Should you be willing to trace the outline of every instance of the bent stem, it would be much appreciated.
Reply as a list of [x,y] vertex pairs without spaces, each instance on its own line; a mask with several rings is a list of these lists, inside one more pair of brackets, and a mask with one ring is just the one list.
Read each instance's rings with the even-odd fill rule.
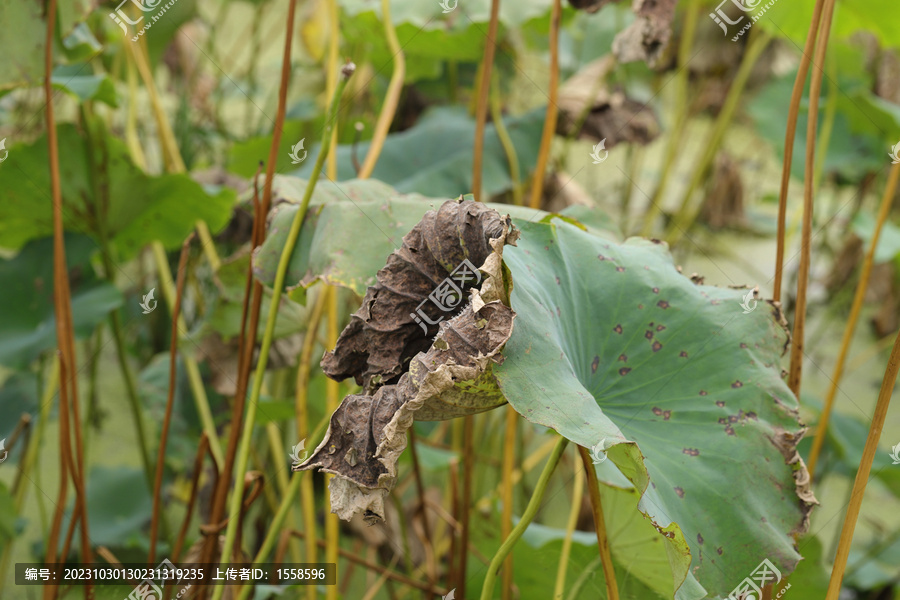
[[850,550],[856,523],[860,512],[865,490],[870,474],[872,465],[889,407],[892,394],[900,369],[900,334],[895,340],[885,373],[858,471],[856,475],[842,529],[826,596],[826,600],[838,600]]
[[[244,479],[241,474],[246,471],[250,452],[250,447],[256,412],[255,407],[259,401],[264,376],[272,341],[287,268],[314,190],[329,150],[333,124],[336,119],[339,102],[348,79],[355,67],[351,64],[342,68],[343,76],[340,80],[328,112],[321,148],[306,188],[302,202],[293,219],[286,242],[281,254],[272,289],[272,296],[254,377],[248,409],[244,423],[236,469],[237,475],[229,509],[230,516],[226,530],[226,534],[221,556],[223,564],[229,562],[233,551],[240,519],[235,518],[240,513],[244,488]],[[213,600],[221,600],[224,592],[224,586],[217,586],[213,595]]]
[[845,362],[867,290],[876,250],[881,232],[889,214],[900,177],[900,163],[893,165],[881,203],[869,248],[864,258],[859,280],[843,336],[839,353],[830,381],[830,385],[818,424],[807,464],[810,479],[813,479],[818,458],[823,445],[838,386],[843,374]]
[[534,518],[540,506],[550,478],[559,462],[568,442],[566,438],[560,437],[553,449],[541,474],[527,506],[519,522],[501,546],[491,561],[484,582],[481,595],[481,600],[490,600],[493,596],[493,590],[498,572],[506,556],[510,554],[515,544],[521,537]]

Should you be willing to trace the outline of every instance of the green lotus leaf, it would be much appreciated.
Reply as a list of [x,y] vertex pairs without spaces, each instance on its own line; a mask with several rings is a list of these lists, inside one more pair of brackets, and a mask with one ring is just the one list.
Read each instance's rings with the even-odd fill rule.
[[[0,322],[0,364],[17,369],[25,369],[42,353],[56,346],[55,316],[53,302],[53,262],[47,258],[52,255],[53,238],[29,241],[15,257],[8,260],[0,260]],[[87,237],[75,234],[65,234],[65,245],[70,277],[72,316],[75,337],[82,338],[91,335],[98,324],[105,320],[109,312],[122,306],[123,295],[113,284],[95,277],[89,261],[98,246]]]
[[[390,254],[400,247],[403,236],[415,226],[426,212],[443,204],[446,200],[426,197],[419,194],[400,194],[394,188],[377,180],[354,180],[319,183],[316,187],[286,274],[287,287],[308,287],[320,279],[331,285],[347,287],[360,296],[364,295],[368,286],[375,284],[375,275]],[[273,197],[279,198],[270,214],[267,237],[253,257],[254,274],[263,284],[272,285],[280,256],[292,221],[307,185],[305,180],[289,176],[276,176],[273,180]],[[621,235],[610,219],[595,209],[573,205],[561,213],[585,223],[588,230],[611,239],[618,239]],[[500,213],[528,221],[539,220],[548,216],[548,212],[510,205],[486,203]]]
[[[685,539],[691,555],[691,572],[708,592],[725,596],[767,558],[784,573],[792,572],[800,558],[791,535],[805,532],[813,499],[805,467],[795,447],[805,430],[798,421],[797,402],[781,376],[780,361],[788,338],[779,309],[775,304],[748,300],[749,313],[741,308],[742,291],[702,285],[701,278],[688,279],[677,270],[663,244],[637,238],[618,245],[559,220],[540,224],[515,220],[522,238],[503,255],[514,281],[510,305],[517,315],[512,335],[503,352],[505,361],[493,369],[504,395],[520,414],[586,447],[606,452],[611,462],[642,493],[638,507],[670,542],[671,569],[675,574],[684,555],[677,542]],[[689,598],[694,593],[683,584],[674,598]]]
[[[105,235],[109,239],[115,259],[124,260],[134,257],[144,245],[158,239],[168,250],[178,248],[198,220],[204,220],[215,233],[227,224],[235,195],[229,188],[210,193],[186,174],[148,175],[132,163],[124,143],[109,135],[96,135],[89,140],[74,124],[58,125],[60,175],[62,182],[63,217],[65,230],[89,234],[99,243]],[[53,234],[50,174],[47,161],[47,139],[45,134],[33,143],[8,146],[9,154],[0,171],[0,186],[5,194],[0,206],[0,247],[18,249],[28,240]],[[96,185],[95,176],[99,169],[104,175],[105,186]],[[102,187],[108,191],[108,204],[97,192]]]

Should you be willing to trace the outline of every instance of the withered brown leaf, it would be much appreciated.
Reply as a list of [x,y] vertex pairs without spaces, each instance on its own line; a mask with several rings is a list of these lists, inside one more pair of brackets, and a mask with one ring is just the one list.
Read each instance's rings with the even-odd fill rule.
[[[491,373],[491,365],[503,359],[499,353],[511,335],[515,313],[508,307],[508,281],[503,279],[502,246],[514,242],[518,234],[507,218],[477,202],[459,200],[445,202],[437,211],[429,211],[404,239],[402,248],[394,252],[377,275],[377,284],[369,288],[359,311],[341,335],[334,352],[326,355],[321,364],[327,375],[339,380],[353,375],[367,393],[347,396],[331,417],[325,439],[297,470],[316,468],[335,475],[330,484],[332,511],[346,521],[360,511],[369,523],[384,519],[384,498],[396,482],[396,462],[406,446],[406,434],[414,420],[443,420],[490,410],[506,403]],[[464,258],[485,274],[477,287],[467,286],[471,301],[459,314],[432,327],[438,333],[433,340],[409,315]]]

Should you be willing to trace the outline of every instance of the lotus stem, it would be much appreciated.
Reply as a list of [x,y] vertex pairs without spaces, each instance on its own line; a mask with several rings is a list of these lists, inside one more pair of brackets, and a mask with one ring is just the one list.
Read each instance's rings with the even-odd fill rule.
[[843,335],[839,352],[830,381],[830,385],[818,424],[807,464],[811,480],[813,479],[817,463],[825,438],[837,390],[842,377],[846,360],[868,287],[875,253],[882,230],[890,212],[900,176],[900,164],[894,164],[891,170],[888,181],[879,209],[873,234],[863,261],[859,279],[848,319]]
[[701,185],[712,162],[716,155],[739,102],[756,61],[772,39],[772,35],[766,30],[754,29],[742,60],[719,114],[708,137],[704,143],[704,149],[700,160],[696,165],[682,200],[681,207],[674,217],[666,236],[670,245],[676,244],[694,223],[702,207],[702,202],[692,204],[692,198]]
[[484,582],[481,595],[481,600],[491,600],[493,596],[493,590],[498,572],[504,559],[512,550],[516,543],[521,537],[538,512],[549,481],[568,443],[566,438],[560,437],[553,449],[541,474],[527,506],[521,518],[511,533],[503,543],[491,561]]
[[554,600],[562,600],[564,596],[567,569],[568,569],[574,531],[576,526],[582,503],[582,499],[584,492],[584,479],[580,477],[579,468],[581,461],[576,461],[573,466],[574,476],[574,485],[571,506],[566,528],[566,532],[561,550],[553,596]]
[[[321,149],[306,187],[301,204],[294,216],[277,268],[264,334],[259,352],[249,403],[249,408],[246,412],[237,460],[235,483],[229,511],[230,516],[227,527],[221,557],[223,563],[229,562],[233,551],[240,519],[236,518],[240,514],[244,487],[244,479],[242,475],[247,469],[255,417],[255,407],[259,401],[264,376],[273,339],[274,329],[288,265],[314,190],[326,158],[331,139],[331,129],[336,118],[340,99],[349,77],[355,68],[352,63],[342,68],[343,76],[340,80],[328,112]],[[217,586],[214,591],[213,600],[221,600],[225,586]],[[293,19],[289,18],[289,33]],[[291,14],[295,4],[291,1]]]
[[[791,338],[791,351],[788,384],[795,395],[799,399],[802,372],[807,300],[807,291],[810,267],[814,201],[814,190],[815,148],[818,119],[818,109],[823,76],[822,68],[815,68],[812,73],[810,83],[809,116],[807,123],[806,153],[804,182],[804,204],[800,259],[798,272],[797,293],[794,315],[794,326]],[[825,58],[835,4],[835,0],[825,0],[819,36],[816,46],[814,64],[823,66]]]
[[382,15],[389,51],[394,58],[393,71],[383,105],[377,121],[370,145],[359,174],[358,179],[366,179],[370,177],[374,169],[386,138],[398,105],[405,77],[405,59],[391,18],[390,7],[390,0],[381,0]]
[[492,0],[489,25],[483,57],[479,70],[480,76],[477,93],[477,100],[475,112],[476,123],[473,150],[473,165],[472,192],[476,201],[481,201],[484,134],[487,115],[492,77],[492,71],[495,53],[499,21],[499,12],[500,0]]
[[[858,471],[856,475],[842,529],[825,600],[838,600],[856,525],[875,454],[878,450],[878,444],[890,404],[892,394],[900,369],[900,334],[895,340],[887,365]],[[895,164],[894,171],[899,168]]]
[[812,18],[804,47],[800,57],[800,62],[795,80],[789,107],[784,147],[784,159],[782,167],[782,176],[779,197],[779,204],[777,228],[775,274],[774,279],[773,300],[780,303],[782,283],[785,241],[785,228],[787,200],[791,171],[794,143],[798,121],[800,106],[810,63],[815,47],[825,0],[816,0]]
[[545,173],[549,160],[549,156],[552,143],[556,130],[558,112],[559,50],[558,44],[561,13],[561,0],[553,0],[551,13],[549,39],[550,59],[549,96],[541,142],[531,190],[529,206],[539,210],[541,202]]
[[591,457],[586,448],[579,446],[579,451],[585,470],[595,526],[598,542],[598,547],[605,579],[608,600],[619,600],[619,594],[609,546],[604,514],[602,510],[599,483]]

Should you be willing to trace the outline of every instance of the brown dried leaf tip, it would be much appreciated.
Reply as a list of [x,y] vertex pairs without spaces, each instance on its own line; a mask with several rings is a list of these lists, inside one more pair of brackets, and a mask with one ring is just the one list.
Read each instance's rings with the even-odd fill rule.
[[406,433],[415,420],[443,420],[489,410],[505,403],[491,372],[491,365],[503,359],[499,353],[511,335],[514,313],[508,306],[509,280],[503,277],[502,253],[505,243],[513,244],[518,235],[509,219],[477,202],[459,200],[447,202],[429,213],[404,237],[402,247],[389,256],[385,267],[378,272],[376,285],[369,288],[361,306],[339,338],[334,352],[326,354],[321,363],[325,374],[337,380],[352,376],[365,389],[363,394],[348,396],[331,417],[327,434],[312,456],[295,470],[317,467],[336,476],[330,483],[332,511],[346,521],[359,511],[369,523],[384,519],[384,498],[395,483],[397,460],[406,446]]

